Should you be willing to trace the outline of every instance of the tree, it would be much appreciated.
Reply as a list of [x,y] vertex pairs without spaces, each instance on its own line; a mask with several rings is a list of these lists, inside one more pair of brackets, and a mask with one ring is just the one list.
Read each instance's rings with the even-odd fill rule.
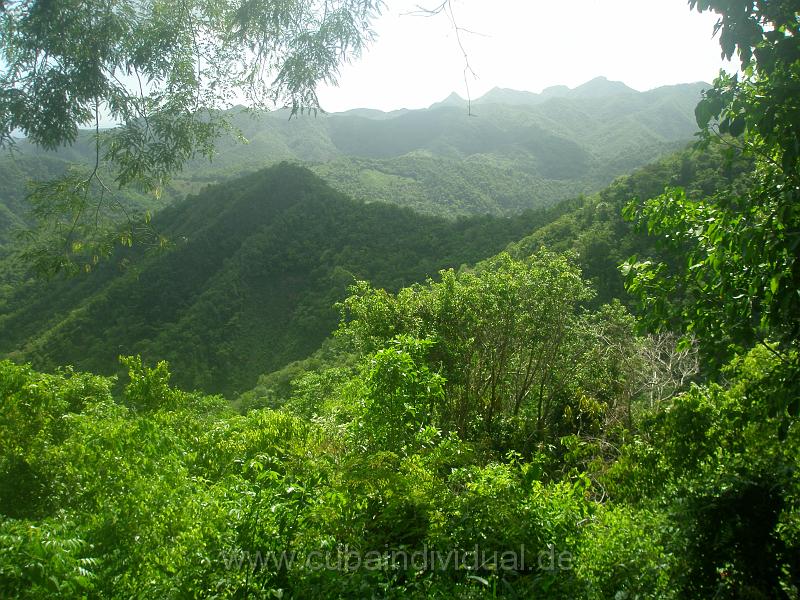
[[[569,257],[544,250],[520,261],[504,253],[479,265],[474,271],[441,271],[441,281],[402,289],[396,296],[362,282],[351,288],[352,295],[341,304],[342,318],[338,334],[352,341],[356,350],[367,356],[385,356],[380,352],[401,336],[433,342],[424,357],[428,371],[443,376],[443,391],[430,414],[445,431],[456,433],[463,438],[489,440],[498,447],[528,450],[536,443],[592,427],[602,412],[613,420],[616,413],[624,413],[629,423],[634,390],[622,401],[618,401],[637,379],[630,373],[638,347],[629,313],[618,303],[593,313],[580,307],[592,298],[593,291]],[[383,377],[398,387],[397,398],[411,398],[405,387]],[[381,397],[395,398],[381,387]]]
[[289,105],[294,111],[319,108],[315,87],[319,81],[335,81],[340,63],[359,53],[371,36],[369,24],[382,8],[379,0],[301,0],[285,2],[274,0],[68,0],[10,0],[0,11],[3,56],[0,139],[7,144],[17,129],[35,143],[51,149],[76,141],[78,127],[96,123],[100,111],[121,124],[108,147],[109,156],[123,166],[118,179],[124,183],[142,176],[156,179],[176,169],[193,150],[207,151],[221,124],[212,112],[244,98],[255,108],[274,103]]
[[[711,10],[721,15],[716,27],[724,57],[731,58],[737,53],[741,63],[741,75],[721,74],[695,111],[702,131],[701,143],[726,145],[731,155],[742,154],[754,158],[756,168],[751,179],[713,197],[692,198],[681,189],[671,189],[658,198],[628,206],[626,214],[687,258],[675,268],[661,262],[633,259],[626,265],[628,289],[640,297],[651,326],[678,325],[696,336],[707,355],[721,360],[758,342],[787,357],[800,340],[800,157],[800,28],[796,1],[706,1],[690,0],[690,6],[701,11]],[[767,341],[777,341],[776,349]]]
[[369,362],[364,374],[366,392],[360,402],[360,414],[351,424],[356,442],[371,451],[388,450],[404,454],[414,452],[430,433],[435,415],[434,408],[443,401],[444,379],[437,373],[432,372],[425,361],[425,356],[433,342],[429,340],[418,340],[402,334],[387,343],[387,347],[375,353]]
[[[291,107],[291,114],[320,108],[315,89],[320,81],[335,83],[340,65],[360,52],[371,38],[370,24],[382,8],[381,0],[7,0],[0,6],[0,146],[14,145],[14,135],[23,134],[33,143],[50,150],[76,142],[80,127],[94,127],[95,164],[33,190],[34,213],[44,221],[62,218],[66,225],[59,230],[66,261],[53,264],[56,269],[70,264],[69,256],[85,249],[78,233],[83,224],[91,224],[112,192],[102,178],[106,162],[111,176],[120,187],[133,183],[158,193],[170,176],[196,155],[213,156],[215,140],[231,126],[224,110],[242,102],[255,110],[273,105]],[[120,125],[112,130],[100,130],[105,118]],[[137,231],[131,227],[124,243]]]

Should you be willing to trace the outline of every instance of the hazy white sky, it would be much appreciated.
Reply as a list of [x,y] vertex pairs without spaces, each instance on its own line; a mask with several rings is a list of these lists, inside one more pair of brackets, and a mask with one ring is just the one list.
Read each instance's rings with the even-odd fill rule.
[[[687,0],[452,0],[453,9],[459,26],[477,33],[462,33],[462,40],[478,79],[468,78],[470,95],[475,98],[496,86],[538,92],[547,86],[563,84],[573,87],[601,75],[641,90],[670,84],[712,80],[723,65],[717,40],[712,37],[716,16],[689,11]],[[445,15],[429,18],[407,15],[418,5],[433,7],[441,0],[387,0],[387,8],[374,27],[379,37],[361,59],[343,67],[338,88],[324,87],[319,91],[323,109],[333,112],[359,107],[385,109],[426,107],[455,91],[466,98],[463,57],[450,22]]]

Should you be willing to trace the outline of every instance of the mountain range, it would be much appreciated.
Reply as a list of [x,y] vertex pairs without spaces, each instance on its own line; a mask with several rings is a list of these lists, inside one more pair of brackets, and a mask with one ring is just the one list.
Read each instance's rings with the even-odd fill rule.
[[[286,160],[304,163],[336,189],[365,202],[381,201],[407,206],[424,213],[449,217],[474,214],[511,215],[527,208],[543,207],[579,194],[597,191],[619,176],[684,146],[696,132],[693,110],[707,84],[699,83],[664,87],[639,93],[619,82],[598,78],[574,89],[555,87],[538,94],[496,88],[473,102],[469,111],[466,101],[455,95],[426,109],[385,112],[363,109],[334,114],[301,115],[290,119],[288,110],[257,114],[234,108],[229,116],[248,144],[222,139],[213,160],[193,159],[158,200],[133,190],[123,196],[131,211],[150,210],[217,182]],[[24,200],[28,178],[45,179],[64,171],[71,162],[93,164],[94,150],[87,132],[72,146],[53,153],[43,152],[20,140],[13,156],[0,156],[0,255],[9,242],[11,229],[25,224],[28,212]]]

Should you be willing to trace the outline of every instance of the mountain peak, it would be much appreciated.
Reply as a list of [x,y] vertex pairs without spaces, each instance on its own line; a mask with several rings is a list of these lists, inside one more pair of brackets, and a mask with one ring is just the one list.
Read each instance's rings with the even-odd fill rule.
[[[537,93],[496,86],[477,99],[472,100],[472,105],[501,104],[511,106],[531,106],[540,104],[551,99],[562,98],[585,100],[623,96],[658,93],[664,91],[684,89],[688,93],[694,93],[696,88],[709,86],[700,82],[693,84],[682,84],[658,87],[648,92],[639,92],[620,81],[611,80],[605,76],[598,76],[574,88],[570,88],[565,85],[556,85],[545,88],[541,93]],[[439,102],[433,104],[428,108],[451,107],[467,107],[467,101],[456,92],[452,92],[448,97]]]
[[603,76],[599,76],[581,85],[570,91],[570,96],[581,98],[597,98],[625,94],[636,93],[636,91],[619,81],[613,81]]
[[441,101],[433,104],[428,108],[434,108],[448,106],[452,106],[461,107],[467,105],[467,100],[463,99],[457,92],[452,92],[448,97]]

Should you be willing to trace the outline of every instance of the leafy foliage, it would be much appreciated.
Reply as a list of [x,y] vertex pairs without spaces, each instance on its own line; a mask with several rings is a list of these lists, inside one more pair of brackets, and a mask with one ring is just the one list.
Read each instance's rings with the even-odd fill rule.
[[388,347],[375,353],[371,360],[370,369],[365,378],[366,393],[359,409],[360,414],[354,421],[352,435],[368,450],[388,450],[398,453],[411,453],[426,436],[437,431],[425,429],[435,427],[434,407],[441,402],[444,394],[444,378],[437,373],[432,373],[425,360],[425,355],[431,342],[427,340],[419,340],[406,336],[399,336],[389,342]]
[[644,505],[651,500],[668,507],[678,527],[680,589],[685,596],[704,596],[714,592],[728,598],[759,594],[765,597],[790,597],[798,582],[796,529],[798,516],[796,502],[798,444],[796,419],[785,407],[785,397],[797,398],[796,374],[764,347],[759,347],[725,367],[730,384],[696,387],[674,400],[668,410],[653,413],[643,427],[641,437],[624,449],[621,458],[609,474],[609,489],[615,497]]
[[[115,401],[111,379],[68,371],[47,376],[6,361],[0,364],[0,441],[0,592],[17,597],[101,595],[105,597],[270,596],[329,598],[365,593],[397,598],[510,597],[604,598],[609,597],[793,597],[798,583],[797,421],[785,400],[798,398],[796,372],[764,347],[736,360],[725,372],[727,383],[676,388],[658,402],[635,375],[662,367],[639,350],[648,340],[635,337],[633,320],[618,302],[591,312],[580,307],[592,291],[569,258],[543,250],[524,261],[502,254],[469,270],[443,272],[441,279],[390,294],[361,283],[343,305],[342,337],[353,341],[357,362],[324,369],[338,349],[290,386],[290,397],[280,410],[252,409],[241,417],[221,398],[186,393],[170,386],[167,364],[147,367],[139,356],[123,358],[129,376]],[[515,414],[514,399],[528,378],[538,381]]]
[[[540,483],[535,466],[510,456],[510,461],[477,460],[472,449],[456,437],[433,438],[400,456],[380,444],[393,438],[372,438],[377,444],[366,454],[360,444],[344,444],[325,429],[284,412],[254,411],[246,417],[233,415],[221,400],[183,393],[164,385],[165,368],[143,368],[138,358],[129,358],[131,383],[122,399],[125,404],[155,407],[145,412],[124,407],[108,397],[111,380],[73,373],[45,376],[7,362],[0,363],[3,396],[46,399],[81,388],[83,404],[50,406],[50,415],[63,425],[59,437],[47,436],[48,424],[3,407],[3,422],[18,432],[25,447],[37,439],[36,451],[25,458],[50,485],[39,496],[49,508],[38,514],[10,516],[17,500],[5,498],[0,506],[0,589],[4,595],[30,599],[58,593],[66,598],[94,594],[110,597],[264,596],[333,597],[378,589],[387,597],[474,597],[491,585],[499,596],[522,597],[548,592],[570,598],[613,585],[600,568],[619,557],[620,548],[591,545],[579,523],[595,514],[599,507],[588,497],[586,480]],[[429,395],[419,385],[392,378],[419,369],[406,361],[427,346],[405,340],[389,353],[378,353],[366,379],[398,399]],[[651,555],[631,552],[626,575],[649,573],[664,556],[654,544]],[[368,402],[378,388],[364,387],[365,423],[383,426]],[[9,447],[3,446],[0,479],[6,485],[16,475],[8,469]],[[429,552],[435,552],[440,568],[415,566]],[[585,569],[574,572],[572,562],[586,557]],[[159,403],[165,392],[176,400],[168,406]]]
[[[696,110],[706,145],[715,141],[730,146],[756,161],[754,176],[746,185],[711,196],[695,197],[677,189],[628,210],[628,218],[637,220],[653,234],[666,239],[686,257],[678,269],[670,270],[660,261],[630,261],[628,283],[648,308],[651,321],[673,318],[684,327],[697,333],[712,356],[730,356],[729,348],[746,349],[756,342],[779,341],[779,350],[796,347],[800,317],[800,268],[797,257],[800,246],[798,212],[800,137],[793,115],[797,114],[797,88],[800,77],[796,9],[790,3],[690,2],[700,10],[713,10],[721,16],[717,27],[724,56],[730,58],[737,51],[742,64],[742,78],[722,74]],[[676,293],[687,302],[676,305],[669,300]],[[741,137],[738,141],[724,136]]]
[[[613,321],[609,310],[597,321],[577,308],[591,297],[591,291],[577,269],[565,258],[543,250],[526,261],[514,261],[506,253],[481,264],[476,271],[442,272],[440,282],[429,281],[427,286],[408,287],[394,296],[361,282],[352,288],[353,294],[342,304],[343,322],[338,333],[351,339],[358,352],[383,354],[393,349],[385,343],[404,335],[433,344],[425,356],[424,369],[415,375],[404,375],[414,362],[397,372],[403,381],[428,381],[426,368],[442,375],[444,395],[438,397],[435,385],[428,394],[430,421],[466,439],[478,440],[527,453],[556,435],[578,432],[606,412],[613,415],[615,395],[600,391],[613,373],[622,378],[623,368],[612,363],[625,361],[625,357],[608,355],[596,363],[597,371],[584,370],[595,345],[604,346],[610,342],[598,329]],[[633,332],[628,330],[629,338],[619,346],[623,354],[630,351]],[[397,381],[387,374],[391,387],[398,388]]]
[[19,129],[36,144],[52,149],[76,141],[79,126],[95,121],[100,107],[123,126],[111,133],[105,156],[120,168],[116,178],[122,183],[141,179],[152,185],[181,167],[195,152],[210,153],[214,140],[226,122],[214,109],[227,105],[237,91],[259,106],[269,99],[288,102],[294,111],[318,106],[314,86],[321,80],[334,80],[341,61],[360,52],[369,36],[368,26],[381,4],[363,0],[322,5],[316,2],[277,3],[272,1],[228,2],[179,2],[110,0],[99,3],[70,0],[63,2],[7,2],[0,13],[3,56],[0,140],[10,142],[12,131]]

